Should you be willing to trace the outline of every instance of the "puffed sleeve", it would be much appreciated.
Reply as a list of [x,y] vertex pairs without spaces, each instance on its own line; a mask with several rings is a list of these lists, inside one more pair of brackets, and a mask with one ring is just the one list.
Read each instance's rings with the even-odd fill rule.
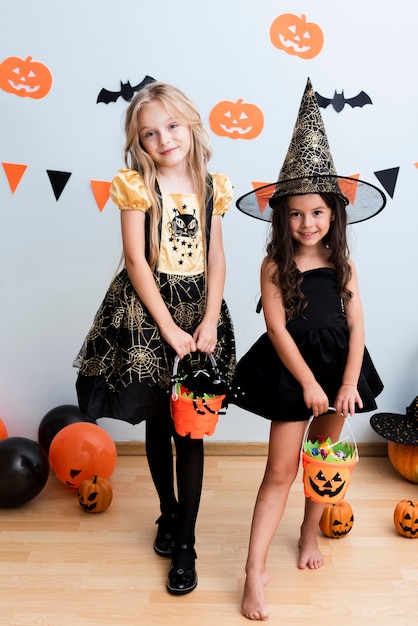
[[228,209],[231,203],[233,196],[233,192],[232,185],[229,178],[225,174],[215,173],[217,174],[212,174],[214,195],[213,202],[213,215],[223,215]]
[[151,203],[143,179],[137,171],[130,169],[120,169],[112,181],[110,189],[110,195],[113,202],[117,205],[120,210],[137,210],[145,212],[149,209]]

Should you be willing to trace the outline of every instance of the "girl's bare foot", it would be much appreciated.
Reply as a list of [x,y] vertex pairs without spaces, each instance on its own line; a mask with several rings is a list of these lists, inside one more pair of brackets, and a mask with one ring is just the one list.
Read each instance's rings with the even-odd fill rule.
[[265,570],[262,574],[247,572],[241,606],[241,611],[244,616],[252,620],[259,620],[263,621],[267,620],[269,616],[264,597],[263,588],[267,585],[269,578],[267,570]]
[[299,569],[304,569],[308,567],[310,569],[318,569],[324,565],[324,558],[319,548],[316,536],[311,538],[301,535],[299,542],[299,547],[300,551],[298,565]]

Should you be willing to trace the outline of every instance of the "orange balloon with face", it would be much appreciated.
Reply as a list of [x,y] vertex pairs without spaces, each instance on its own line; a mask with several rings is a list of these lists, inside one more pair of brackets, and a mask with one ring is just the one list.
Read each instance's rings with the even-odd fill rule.
[[243,99],[238,99],[236,103],[229,101],[222,101],[215,105],[209,116],[210,128],[216,135],[228,137],[232,139],[254,139],[260,134],[264,126],[264,117],[262,111],[254,104],[243,102]]
[[51,72],[47,66],[37,61],[33,61],[31,55],[24,59],[17,57],[7,57],[0,65],[0,88],[9,93],[14,94],[20,97],[28,97],[34,99],[40,99],[46,96],[51,88],[53,80]]
[[110,479],[116,466],[117,454],[115,445],[109,434],[102,428],[95,424],[87,422],[77,422],[69,425],[60,430],[52,440],[49,450],[49,462],[57,478],[66,485],[72,488],[78,488],[84,480],[88,479],[92,476],[98,475],[105,479]]
[[272,24],[270,30],[270,38],[273,45],[277,48],[284,51],[288,54],[297,56],[304,59],[311,59],[318,55],[322,49],[324,41],[324,36],[321,28],[316,23],[307,22],[305,15],[282,14],[275,19]]

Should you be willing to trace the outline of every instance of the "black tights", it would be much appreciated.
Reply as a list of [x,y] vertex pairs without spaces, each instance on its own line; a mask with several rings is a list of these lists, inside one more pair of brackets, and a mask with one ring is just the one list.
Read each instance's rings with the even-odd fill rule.
[[[204,462],[203,439],[191,439],[190,436],[183,437],[175,433],[172,417],[166,414],[158,418],[153,418],[146,421],[146,452],[151,475],[160,500],[160,509],[162,514],[179,513],[179,528],[177,540],[178,545],[185,544],[194,546],[195,540],[195,527],[200,501],[202,487]],[[172,443],[173,437],[176,449],[176,471],[178,500],[175,494]]]

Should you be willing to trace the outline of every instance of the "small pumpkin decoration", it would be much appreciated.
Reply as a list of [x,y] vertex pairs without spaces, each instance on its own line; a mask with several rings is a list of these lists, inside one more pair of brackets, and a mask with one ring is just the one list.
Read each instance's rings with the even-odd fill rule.
[[319,525],[321,531],[326,537],[338,539],[347,535],[352,529],[354,522],[354,517],[351,505],[346,501],[342,501],[338,503],[326,503],[324,509]]
[[100,513],[106,511],[112,502],[113,494],[112,486],[108,480],[96,475],[89,479],[85,479],[80,485],[78,491],[78,498],[80,506],[85,512],[92,513]]
[[391,463],[396,470],[406,479],[414,483],[418,483],[418,446],[399,443],[388,440],[388,456]]
[[40,99],[46,96],[50,90],[52,85],[53,79],[52,75],[48,67],[42,63],[33,60],[30,55],[25,59],[14,57],[7,57],[0,65],[0,88],[9,93],[14,94],[20,97],[28,97],[34,99]]
[[394,511],[394,525],[399,534],[408,538],[418,538],[418,501],[415,501],[404,499],[397,504]]
[[311,22],[307,22],[305,15],[282,14],[275,19],[272,24],[270,30],[270,38],[273,45],[277,48],[284,51],[288,54],[297,56],[304,59],[311,59],[318,55],[323,47],[324,37],[322,30],[317,24]]
[[210,128],[216,135],[228,137],[232,139],[244,139],[248,140],[256,138],[261,132],[264,126],[264,117],[262,112],[256,105],[242,101],[244,99],[238,99],[235,103],[231,101],[222,101],[215,105],[209,116]]

